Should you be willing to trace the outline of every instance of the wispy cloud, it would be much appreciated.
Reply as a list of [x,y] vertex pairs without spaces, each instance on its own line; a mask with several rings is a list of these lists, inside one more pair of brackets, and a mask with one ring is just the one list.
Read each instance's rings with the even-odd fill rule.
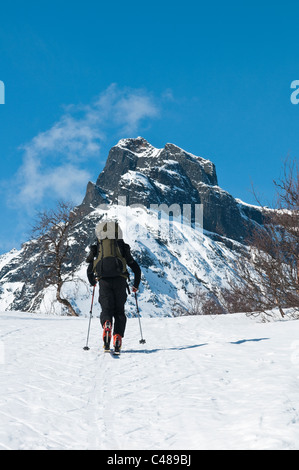
[[107,142],[108,137],[130,137],[140,130],[140,126],[146,124],[148,120],[159,117],[160,110],[156,99],[145,90],[125,88],[120,88],[116,84],[112,84],[89,104],[82,105],[71,105],[66,107],[62,116],[50,129],[40,133],[19,149],[23,152],[23,160],[15,179],[14,191],[10,195],[14,202],[14,206],[21,204],[23,208],[29,211],[47,200],[61,198],[72,200],[78,204],[90,176],[90,162],[99,161],[103,143]]
[[151,94],[144,90],[140,89],[131,89],[129,88],[119,89],[116,84],[112,84],[104,93],[100,95],[91,108],[89,114],[105,128],[109,128],[113,127],[117,129],[119,134],[133,134],[137,132],[141,124],[147,119],[157,118],[160,113],[159,107],[155,98]]

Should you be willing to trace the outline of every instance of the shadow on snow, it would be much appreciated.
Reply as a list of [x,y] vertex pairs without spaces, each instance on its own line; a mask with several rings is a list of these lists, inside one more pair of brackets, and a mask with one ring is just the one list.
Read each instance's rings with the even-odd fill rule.
[[242,344],[246,342],[257,342],[265,340],[269,340],[271,338],[256,338],[252,339],[247,339],[239,340],[234,342],[230,342],[230,344]]
[[150,354],[155,353],[161,351],[178,351],[183,350],[196,348],[207,345],[209,343],[202,343],[202,344],[186,346],[176,347],[167,348],[147,349],[143,349],[137,350],[133,349],[129,349],[122,351],[122,354],[127,353],[143,353]]
[[[162,351],[178,351],[183,350],[192,349],[208,345],[210,343],[204,343],[200,344],[185,346],[167,348],[145,349],[129,349],[122,351],[122,354],[127,353],[142,353],[149,354],[156,353]],[[244,339],[229,343],[237,345],[242,344],[248,342],[257,342],[271,339],[269,338],[255,338],[251,339]]]

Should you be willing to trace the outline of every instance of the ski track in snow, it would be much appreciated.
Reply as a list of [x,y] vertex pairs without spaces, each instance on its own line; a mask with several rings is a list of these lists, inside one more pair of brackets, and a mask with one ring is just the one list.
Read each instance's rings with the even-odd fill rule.
[[143,318],[142,324],[146,345],[139,344],[140,335],[138,319],[128,319],[121,358],[115,358],[103,351],[101,341],[102,330],[98,318],[92,318],[89,351],[84,351],[88,322],[87,318],[72,318],[24,314],[19,312],[2,312],[0,316],[0,449],[30,450],[105,449],[115,450],[130,449],[180,450],[203,449],[299,449],[299,362],[298,321],[283,321],[264,324],[240,314],[215,317]]

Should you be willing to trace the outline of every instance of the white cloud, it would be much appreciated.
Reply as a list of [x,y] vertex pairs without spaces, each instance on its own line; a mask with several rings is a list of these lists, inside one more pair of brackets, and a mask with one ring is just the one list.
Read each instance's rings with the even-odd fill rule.
[[116,118],[121,124],[124,116],[125,116],[125,124],[123,130],[126,133],[131,133],[136,131],[138,127],[140,121],[145,118],[155,118],[158,114],[158,110],[149,97],[140,95],[133,95],[129,97],[121,99],[117,107],[116,114]]
[[42,171],[35,165],[35,161],[33,160],[29,163],[27,160],[27,164],[23,169],[25,174],[21,175],[25,177],[27,183],[21,187],[19,194],[19,199],[25,209],[29,209],[40,203],[44,199],[51,199],[53,198],[69,200],[75,203],[79,203],[82,196],[82,188],[86,187],[90,174],[86,171],[75,166],[69,163],[55,167],[46,169]]
[[154,98],[149,94],[143,90],[135,90],[127,89],[119,90],[115,84],[112,84],[99,98],[95,104],[95,108],[98,114],[104,118],[110,117],[112,125],[118,127],[119,133],[126,134],[132,134],[136,133],[142,121],[149,118],[158,118],[160,112]]
[[15,180],[14,193],[10,195],[15,207],[20,205],[29,211],[47,200],[63,198],[79,203],[90,177],[89,164],[95,157],[99,160],[102,143],[107,141],[108,137],[129,137],[140,130],[140,126],[148,120],[159,117],[159,109],[154,98],[144,90],[125,88],[119,88],[116,84],[112,84],[89,105],[71,105],[65,108],[65,112],[58,121],[49,129],[40,133],[22,147],[23,161]]

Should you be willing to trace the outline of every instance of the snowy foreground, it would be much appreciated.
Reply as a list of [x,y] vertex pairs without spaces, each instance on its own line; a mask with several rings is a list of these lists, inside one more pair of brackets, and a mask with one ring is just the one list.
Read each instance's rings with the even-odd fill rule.
[[118,359],[102,352],[100,338],[101,330],[98,318],[92,320],[89,351],[84,351],[89,318],[50,317],[13,312],[3,312],[0,316],[0,449],[51,449],[168,450],[217,449],[299,449],[299,321],[283,321],[263,323],[242,314],[212,317],[142,318],[142,324],[146,345],[139,345],[140,334],[138,320],[129,318],[122,356]]

